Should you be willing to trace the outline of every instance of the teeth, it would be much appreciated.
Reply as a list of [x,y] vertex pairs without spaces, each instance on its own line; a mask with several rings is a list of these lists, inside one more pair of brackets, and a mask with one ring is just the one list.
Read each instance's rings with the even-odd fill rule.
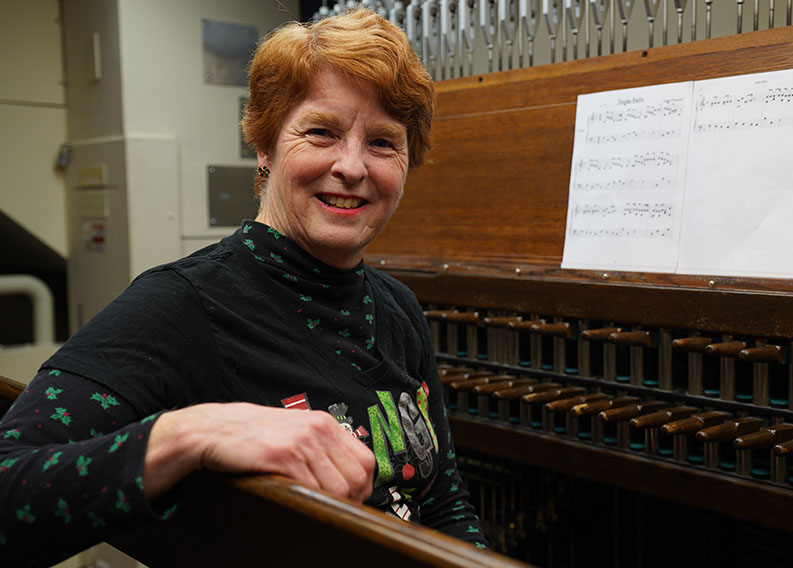
[[336,207],[345,209],[356,208],[360,206],[363,200],[359,198],[346,198],[338,196],[332,195],[326,195],[322,196],[324,201],[328,204]]

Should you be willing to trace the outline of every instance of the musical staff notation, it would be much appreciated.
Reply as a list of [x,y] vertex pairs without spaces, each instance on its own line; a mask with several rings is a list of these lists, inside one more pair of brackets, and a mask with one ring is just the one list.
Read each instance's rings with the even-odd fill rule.
[[652,189],[668,188],[676,184],[678,157],[670,152],[662,151],[653,151],[626,155],[616,155],[603,158],[583,157],[574,163],[575,181],[572,186],[573,191],[598,191]]
[[655,202],[635,201],[622,204],[581,203],[574,206],[571,218],[570,234],[578,237],[593,238],[642,238],[665,239],[671,238],[673,233],[674,206],[666,202]]
[[729,93],[700,96],[696,103],[696,113],[694,125],[694,133],[705,133],[754,130],[768,128],[793,127],[793,88],[776,87],[765,90],[751,91],[738,94]]
[[598,109],[588,116],[586,122],[587,127],[585,140],[587,144],[604,144],[637,141],[658,140],[678,138],[683,134],[682,119],[684,108],[683,100],[667,100],[654,104],[643,104],[642,99],[626,99],[617,102],[617,106]]

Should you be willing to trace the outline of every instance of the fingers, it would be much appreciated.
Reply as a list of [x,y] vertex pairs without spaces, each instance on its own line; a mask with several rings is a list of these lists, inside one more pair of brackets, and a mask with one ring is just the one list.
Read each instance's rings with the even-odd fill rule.
[[375,463],[374,455],[367,446],[349,434],[330,414],[320,411],[305,412],[240,403],[214,405],[206,409],[203,415],[204,424],[213,423],[202,461],[203,467],[220,471],[283,474],[312,489],[319,489],[337,497],[363,502],[371,495]]
[[332,495],[362,503],[371,495],[372,489],[375,460],[372,452],[362,443],[347,432],[328,413],[318,412],[310,418],[317,421],[316,430],[317,437],[315,441],[317,445],[308,454],[306,463],[320,489]]

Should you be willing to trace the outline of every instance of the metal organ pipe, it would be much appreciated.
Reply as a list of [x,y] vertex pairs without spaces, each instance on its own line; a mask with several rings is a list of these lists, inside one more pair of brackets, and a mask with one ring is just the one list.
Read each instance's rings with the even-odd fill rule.
[[488,72],[493,72],[493,55],[494,43],[497,39],[497,18],[495,12],[495,0],[479,0],[480,12],[480,16],[479,25],[488,50]]
[[648,47],[654,47],[654,24],[660,4],[660,0],[644,0],[645,8],[647,14],[648,26]]
[[585,10],[585,0],[565,0],[564,4],[565,18],[570,29],[572,37],[573,51],[573,59],[578,59],[578,37]]
[[515,37],[518,30],[518,18],[515,12],[516,4],[517,0],[498,0],[498,10],[499,32],[500,37],[499,46],[499,70],[503,70],[503,49],[506,45],[506,53],[508,64],[506,69],[513,69],[513,46]]
[[617,0],[617,5],[619,9],[622,26],[622,50],[623,52],[627,51],[627,45],[628,23],[636,0]]
[[441,18],[441,77],[445,79],[447,64],[449,61],[450,77],[454,79],[455,73],[455,56],[458,50],[458,38],[457,27],[458,23],[457,14],[457,0],[441,0],[440,6]]
[[550,42],[551,63],[556,62],[556,38],[562,21],[561,10],[558,4],[557,0],[542,0],[542,7],[543,17],[546,24]]
[[[590,0],[590,13],[596,29],[597,35],[597,54],[598,56],[602,55],[602,31],[605,24],[605,20],[610,6],[610,0]],[[587,23],[587,29],[589,27]]]
[[523,68],[523,37],[526,40],[528,52],[528,65],[533,67],[534,49],[534,40],[538,26],[540,13],[539,6],[539,0],[521,0],[519,6],[521,36],[521,48],[519,51],[519,66]]
[[460,75],[463,76],[463,50],[465,50],[468,66],[468,75],[473,74],[473,54],[475,45],[477,25],[475,21],[476,13],[476,0],[458,0],[458,8],[457,12],[458,22],[458,44],[460,52]]

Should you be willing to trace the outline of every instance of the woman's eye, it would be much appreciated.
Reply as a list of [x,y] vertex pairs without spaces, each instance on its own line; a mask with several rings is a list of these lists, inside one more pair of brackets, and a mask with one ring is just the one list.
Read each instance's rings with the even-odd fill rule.
[[313,128],[309,130],[308,129],[308,134],[316,136],[324,137],[332,135],[328,129],[320,128]]
[[383,148],[391,148],[394,146],[393,145],[389,140],[381,138],[380,138],[373,140],[372,145]]

